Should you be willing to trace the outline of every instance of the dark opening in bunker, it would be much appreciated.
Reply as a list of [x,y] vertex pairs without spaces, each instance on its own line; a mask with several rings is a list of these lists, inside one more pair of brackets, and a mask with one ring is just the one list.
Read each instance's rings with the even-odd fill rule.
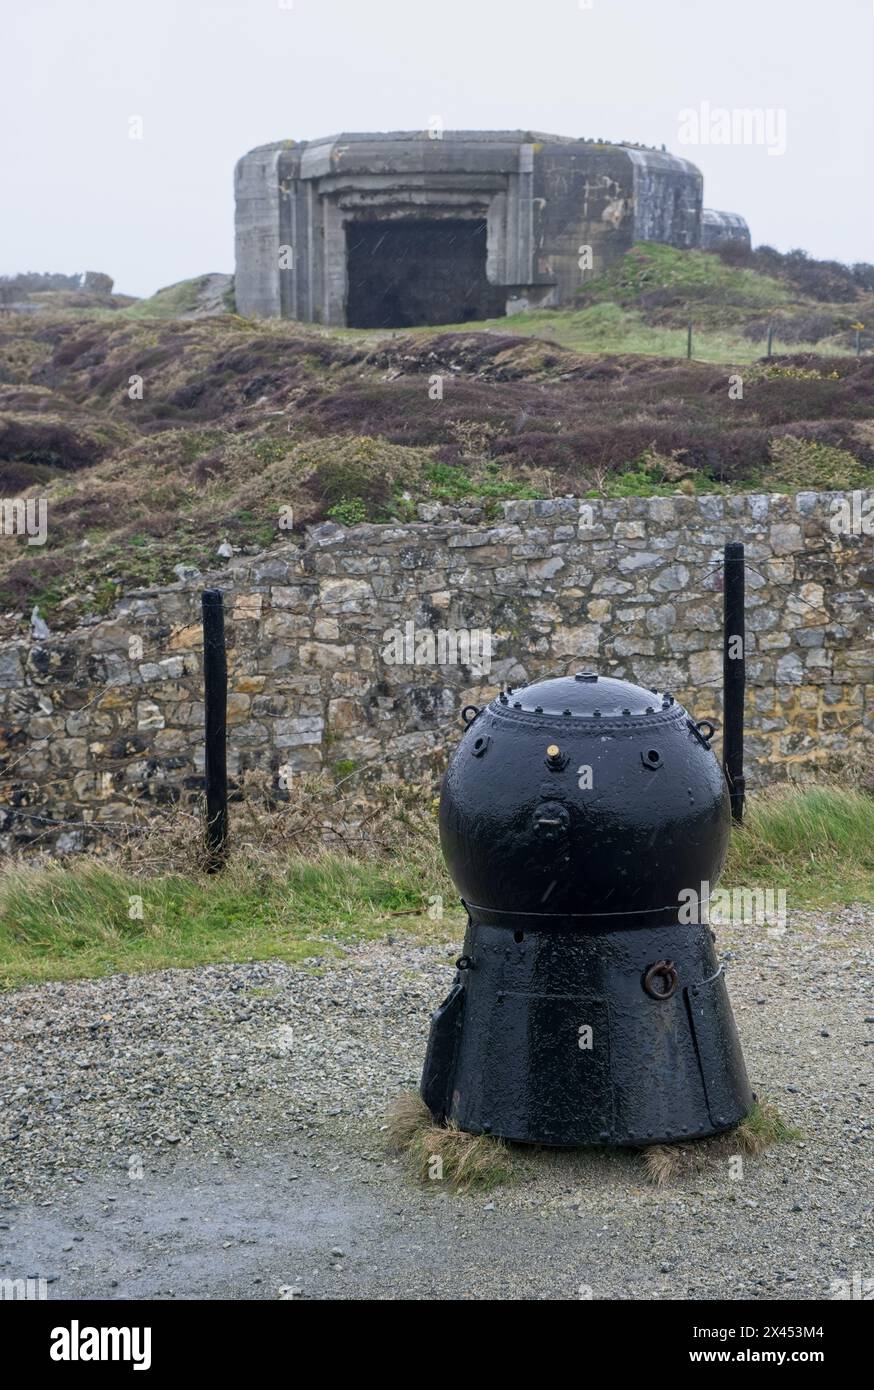
[[352,327],[375,328],[457,323],[504,315],[506,294],[488,282],[486,275],[487,225],[485,218],[464,219],[406,219],[394,221],[356,221],[346,223],[348,287],[346,321]]

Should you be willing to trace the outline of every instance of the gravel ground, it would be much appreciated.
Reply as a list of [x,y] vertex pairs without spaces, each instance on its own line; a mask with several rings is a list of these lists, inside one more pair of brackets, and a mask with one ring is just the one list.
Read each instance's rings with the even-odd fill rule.
[[750,926],[719,934],[752,1085],[804,1131],[804,1139],[746,1159],[743,1180],[731,1180],[724,1165],[653,1188],[636,1153],[587,1151],[526,1157],[519,1181],[489,1194],[458,1195],[413,1185],[384,1150],[383,1119],[393,1096],[417,1085],[430,1011],[447,991],[458,949],[388,939],[304,968],[268,962],[33,986],[0,997],[0,1278],[43,1277],[51,1297],[171,1297],[318,1298],[577,1298],[589,1288],[592,1298],[829,1298],[832,1280],[874,1277],[874,1222],[871,1215],[872,1133],[872,908],[794,914],[782,939]]

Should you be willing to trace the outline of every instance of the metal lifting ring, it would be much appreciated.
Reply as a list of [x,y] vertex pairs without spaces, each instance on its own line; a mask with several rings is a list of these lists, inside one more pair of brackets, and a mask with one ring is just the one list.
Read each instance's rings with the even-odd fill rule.
[[671,960],[661,960],[652,965],[645,973],[643,981],[643,986],[645,990],[652,998],[660,1000],[670,998],[676,991],[679,981],[678,970]]

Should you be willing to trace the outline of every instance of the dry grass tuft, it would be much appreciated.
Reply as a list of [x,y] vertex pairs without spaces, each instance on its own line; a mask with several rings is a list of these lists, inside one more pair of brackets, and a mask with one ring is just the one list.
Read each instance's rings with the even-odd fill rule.
[[648,1180],[656,1186],[664,1186],[680,1173],[682,1169],[685,1153],[679,1146],[655,1145],[643,1151],[644,1164]]
[[[419,873],[429,892],[454,900],[455,891],[443,864],[436,827],[436,800],[431,782],[443,771],[441,762],[431,776],[425,773],[419,781],[380,779],[381,767],[338,764],[333,770],[299,773],[289,793],[275,793],[256,772],[243,773],[240,790],[232,796],[229,809],[229,864],[251,863],[269,873],[282,874],[289,853],[316,859],[326,852],[343,854],[360,861],[400,862]],[[205,809],[202,796],[187,806],[175,805],[168,809],[150,808],[114,837],[104,836],[93,849],[104,863],[141,876],[164,872],[197,873],[206,869],[204,837]],[[52,863],[55,857],[47,851],[46,862]]]
[[391,1151],[399,1154],[408,1150],[419,1131],[434,1124],[431,1114],[418,1092],[405,1091],[395,1098],[390,1107],[388,1117],[387,1143]]
[[642,1155],[647,1178],[655,1186],[664,1186],[676,1179],[715,1169],[737,1154],[758,1155],[773,1144],[798,1140],[802,1132],[785,1121],[772,1101],[756,1101],[751,1111],[738,1126],[726,1133],[685,1145],[654,1145],[644,1150]]
[[395,1100],[389,1115],[388,1143],[391,1150],[402,1156],[410,1173],[421,1182],[444,1182],[455,1192],[465,1193],[473,1189],[487,1191],[511,1179],[515,1175],[512,1154],[504,1141],[487,1135],[475,1135],[462,1131],[452,1124],[445,1126],[436,1125],[425,1104],[416,1093],[405,1092]]

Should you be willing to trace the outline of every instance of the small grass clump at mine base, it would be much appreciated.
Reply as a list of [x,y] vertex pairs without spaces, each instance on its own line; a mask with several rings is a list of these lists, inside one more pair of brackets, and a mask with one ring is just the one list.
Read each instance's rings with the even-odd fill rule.
[[802,1138],[802,1131],[788,1123],[774,1104],[767,1100],[757,1100],[752,1109],[737,1128],[731,1132],[741,1150],[749,1154],[759,1153],[772,1144],[796,1141]]
[[748,1115],[733,1129],[722,1134],[684,1144],[654,1145],[642,1150],[642,1156],[647,1177],[655,1186],[663,1186],[675,1179],[714,1169],[736,1155],[756,1156],[774,1144],[797,1141],[802,1138],[802,1132],[787,1122],[772,1101],[757,1099]]
[[404,1092],[394,1101],[388,1116],[388,1145],[391,1151],[402,1157],[409,1172],[422,1183],[442,1184],[461,1194],[472,1190],[487,1191],[510,1180],[514,1174],[513,1156],[505,1142],[495,1137],[468,1133],[452,1125],[436,1125],[425,1103],[417,1093]]
[[[392,1104],[387,1120],[387,1144],[389,1151],[401,1157],[410,1176],[423,1184],[442,1183],[455,1192],[487,1191],[504,1183],[534,1177],[545,1162],[567,1162],[570,1155],[601,1152],[593,1149],[557,1150],[549,1148],[527,1148],[522,1157],[516,1147],[495,1136],[470,1134],[452,1125],[437,1125],[421,1097],[415,1092],[402,1092]],[[788,1123],[772,1102],[757,1100],[740,1125],[725,1133],[681,1144],[651,1146],[639,1152],[647,1178],[656,1186],[665,1186],[670,1181],[714,1170],[738,1154],[755,1157],[773,1144],[798,1141],[802,1132]]]

